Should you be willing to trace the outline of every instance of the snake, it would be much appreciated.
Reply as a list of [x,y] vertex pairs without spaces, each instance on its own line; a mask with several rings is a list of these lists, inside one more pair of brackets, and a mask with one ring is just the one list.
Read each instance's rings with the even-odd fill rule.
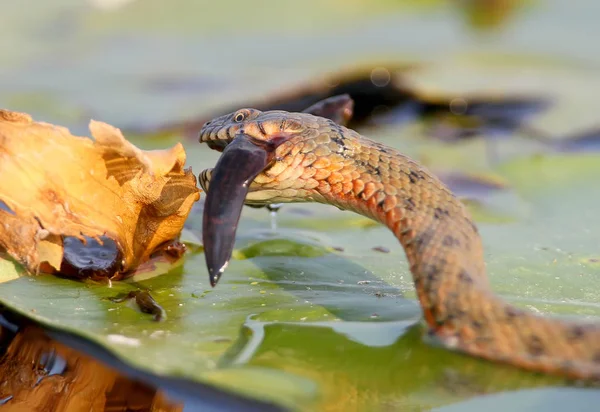
[[406,256],[422,313],[424,338],[451,351],[539,373],[559,376],[576,381],[600,382],[600,324],[591,321],[539,314],[511,304],[493,292],[486,272],[481,235],[467,208],[437,177],[420,164],[393,148],[368,138],[327,118],[310,113],[295,113],[244,108],[206,122],[199,132],[199,141],[222,153],[214,168],[203,170],[199,176],[200,185],[207,192],[203,224],[205,253],[212,285],[216,284],[230,259],[242,205],[261,205],[272,203],[317,202],[360,214],[386,226],[400,242]]

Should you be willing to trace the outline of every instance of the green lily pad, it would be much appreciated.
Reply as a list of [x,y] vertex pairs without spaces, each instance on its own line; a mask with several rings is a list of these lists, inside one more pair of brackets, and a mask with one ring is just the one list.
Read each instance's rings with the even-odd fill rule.
[[262,241],[251,244],[237,251],[235,258],[240,259],[248,259],[263,256],[282,256],[305,257],[317,257],[325,255],[328,251],[324,247],[310,244],[297,242],[287,239],[283,239],[277,238]]
[[[135,366],[158,373],[179,376],[210,383],[295,408],[306,409],[342,404],[350,408],[369,409],[383,407],[438,407],[486,393],[561,384],[556,378],[542,378],[521,371],[456,354],[423,342],[412,280],[401,247],[388,230],[380,225],[353,225],[356,215],[323,205],[285,205],[277,216],[279,228],[273,233],[267,211],[246,208],[242,217],[235,255],[218,287],[211,289],[201,249],[190,249],[182,264],[166,272],[137,277],[108,286],[49,277],[21,277],[1,285],[0,300],[6,305],[42,323],[74,332],[97,342]],[[494,172],[510,183],[512,200],[495,199],[494,208],[510,211],[518,198],[519,210],[509,221],[484,219],[479,223],[486,248],[486,259],[493,289],[515,304],[541,312],[577,316],[600,316],[599,235],[600,220],[596,205],[600,203],[600,187],[594,184],[599,173],[600,158],[563,156],[521,158],[495,168]],[[138,288],[148,289],[167,314],[166,321],[158,323],[128,304],[108,300]],[[200,236],[191,228],[184,234],[193,245]],[[202,214],[193,212],[189,228],[197,227]],[[372,249],[385,244],[390,253],[383,254]],[[352,391],[352,398],[342,396]]]
[[[186,377],[303,410],[530,410],[571,411],[600,401],[598,391],[559,387],[565,382],[455,354],[422,341],[419,309],[403,251],[389,230],[363,217],[325,205],[285,205],[277,215],[278,231],[270,230],[270,216],[263,210],[246,209],[242,217],[234,259],[216,289],[210,287],[201,248],[202,213],[193,213],[181,238],[191,250],[177,267],[162,265],[111,286],[48,277],[24,277],[13,261],[0,261],[1,303],[51,327],[68,330],[96,341],[132,365],[158,373]],[[598,56],[589,35],[597,24],[590,11],[596,4],[589,0],[579,8],[553,1],[510,19],[512,32],[479,43],[462,31],[455,8],[440,0],[401,2],[385,0],[374,2],[270,2],[266,7],[241,7],[233,13],[230,3],[181,1],[178,8],[167,2],[133,2],[113,11],[67,6],[65,1],[37,2],[39,14],[17,5],[2,9],[7,18],[0,31],[18,47],[5,48],[3,102],[12,109],[39,112],[41,118],[68,126],[81,119],[81,132],[91,115],[123,127],[183,120],[240,102],[257,99],[357,62],[372,63],[374,58],[419,64],[420,70],[400,74],[417,93],[437,95],[520,94],[553,98],[556,104],[527,124],[538,132],[559,139],[597,124]],[[528,156],[543,149],[523,132],[492,146],[507,163],[490,167],[489,143],[477,138],[448,147],[427,139],[418,120],[400,128],[395,125],[360,131],[397,148],[434,169],[500,175],[510,189],[469,206],[479,224],[486,248],[485,257],[493,289],[516,304],[541,312],[584,317],[599,317],[600,294],[599,165],[598,156]],[[149,289],[168,317],[159,324],[130,305],[108,300],[137,289]],[[215,164],[218,154],[193,141],[187,141],[188,160],[196,173]],[[144,148],[164,148],[181,139],[177,135],[140,140]],[[250,22],[272,22],[286,15],[285,24],[246,24]],[[453,2],[464,8],[485,2]],[[385,245],[389,254],[373,250]],[[68,50],[69,64],[62,61]]]
[[23,267],[13,260],[8,254],[0,252],[0,283],[2,283],[17,279],[21,276],[27,275]]

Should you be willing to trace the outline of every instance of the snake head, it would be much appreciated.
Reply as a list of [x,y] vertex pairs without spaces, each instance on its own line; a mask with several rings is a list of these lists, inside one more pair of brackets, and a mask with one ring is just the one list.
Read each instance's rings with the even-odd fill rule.
[[199,183],[207,194],[203,217],[203,239],[206,260],[212,286],[216,284],[227,265],[233,249],[237,227],[243,205],[261,206],[276,203],[312,200],[310,193],[315,188],[300,178],[305,167],[299,163],[304,155],[298,156],[299,151],[316,147],[316,140],[309,141],[318,137],[323,125],[346,122],[352,114],[353,101],[348,95],[340,95],[321,101],[310,107],[303,113],[292,113],[281,111],[262,112],[256,109],[244,108],[205,123],[199,134],[199,141],[222,153],[214,169],[203,170],[199,176]]
[[[291,113],[283,111],[274,111],[262,112],[255,109],[245,108],[216,118],[204,124],[199,134],[199,142],[207,144],[211,149],[223,152],[229,144],[236,140],[242,139],[252,143],[260,149],[269,154],[267,164],[261,166],[260,173],[273,166],[289,154],[289,149],[299,141],[306,138],[306,133],[311,131],[305,126],[316,122],[307,122],[306,116],[317,120],[316,117],[301,113]],[[255,206],[262,206],[283,201],[277,199],[278,190],[268,190],[280,185],[271,178],[262,173],[262,184],[249,187],[248,196],[245,200],[245,204]],[[247,156],[248,145],[243,151],[233,150],[228,151],[228,158],[237,152],[236,161],[229,166],[240,180],[244,182],[251,170],[254,170]],[[199,183],[203,190],[208,193],[214,173],[218,168],[208,169],[202,171],[199,176]],[[309,137],[315,133],[308,133]]]
[[199,138],[199,143],[206,143],[212,149],[222,152],[227,145],[233,140],[245,121],[257,118],[262,112],[256,109],[244,108],[228,114],[223,115],[205,123],[200,131]]
[[[211,285],[215,286],[226,267],[233,250],[238,222],[252,182],[260,174],[278,161],[277,151],[279,147],[297,136],[302,129],[301,123],[283,112],[262,112],[252,109],[242,109],[233,113],[219,117],[205,124],[201,129],[199,140],[208,144],[211,148],[223,152],[213,170],[204,170],[199,177],[200,184],[207,193],[203,217],[203,241]],[[267,198],[264,203],[270,203]]]
[[[297,114],[280,111],[263,112],[250,108],[243,108],[234,112],[220,116],[204,124],[199,134],[199,143],[206,143],[211,149],[222,152],[241,130],[246,134],[253,134],[258,141],[267,141],[274,144],[281,143],[281,135],[278,142],[277,136],[284,132],[288,135],[297,134],[302,131],[299,120],[307,120],[298,118]],[[329,119],[340,125],[346,125],[353,115],[354,107],[354,100],[347,94],[333,96],[319,101],[305,109],[302,113]],[[279,129],[273,127],[273,121],[276,117],[280,120]]]
[[[273,111],[263,112],[250,108],[243,108],[231,113],[220,116],[204,124],[199,134],[199,142],[207,144],[211,149],[221,152],[239,135],[246,135],[246,139],[252,140],[257,145],[270,152],[275,151],[274,160],[276,162],[285,157],[289,148],[300,141],[316,137],[318,127],[329,120],[340,125],[345,125],[353,116],[354,101],[347,93],[330,97],[319,101],[307,108],[301,113],[291,113],[283,111]],[[245,204],[256,207],[262,207],[274,203],[280,203],[300,200],[299,196],[294,200],[287,192],[285,198],[278,198],[278,192],[274,186],[282,187],[290,184],[279,179],[277,183],[263,175],[261,181],[261,185],[256,184],[250,187]],[[212,179],[213,169],[206,169],[199,174],[199,182],[203,190],[207,193]],[[234,167],[238,169],[249,166],[242,158]],[[287,143],[284,147],[278,148],[283,143]],[[273,163],[264,167],[273,166]]]

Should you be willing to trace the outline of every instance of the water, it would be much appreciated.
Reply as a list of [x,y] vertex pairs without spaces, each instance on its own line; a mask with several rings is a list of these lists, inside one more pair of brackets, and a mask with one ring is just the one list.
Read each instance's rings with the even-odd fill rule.
[[[2,1],[0,20],[0,106],[33,114],[34,118],[67,126],[76,134],[86,135],[89,118],[105,121],[123,129],[149,129],[165,123],[190,119],[244,101],[261,99],[352,65],[393,63],[424,66],[400,75],[427,100],[472,94],[520,94],[553,101],[549,109],[528,115],[528,128],[550,139],[593,129],[597,121],[597,91],[600,87],[600,54],[593,39],[600,35],[600,3],[594,0],[533,2],[507,1],[496,17],[506,16],[505,23],[486,31],[469,24],[475,14],[448,2],[307,0],[302,2],[263,1],[259,2],[190,0],[166,1]],[[96,369],[132,386],[131,399],[144,392],[147,399],[163,398],[173,408],[234,409],[254,405],[206,384],[307,409],[348,409],[373,410],[413,408],[475,411],[492,407],[516,410],[574,410],[599,398],[598,391],[564,387],[564,383],[448,353],[424,344],[414,323],[419,313],[401,251],[389,233],[361,219],[324,208],[303,205],[274,211],[245,211],[240,227],[239,248],[263,251],[246,259],[234,260],[218,289],[208,288],[203,255],[191,252],[182,268],[145,282],[169,314],[168,323],[159,327],[129,308],[112,306],[102,299],[111,294],[100,287],[42,279],[2,285],[3,299],[22,312],[95,340],[131,363],[123,363],[82,341],[61,335],[61,349],[85,358]],[[548,195],[539,181],[559,181],[550,171],[564,167],[560,161],[556,167],[510,164],[505,176],[516,193],[489,195],[507,219],[500,219],[484,207],[481,219],[492,283],[503,296],[539,310],[558,313],[599,316],[597,267],[589,263],[597,254],[596,223],[594,200],[600,198],[591,183]],[[482,147],[477,139],[454,145],[430,142],[411,105],[388,124],[360,130],[442,170],[487,170],[494,164],[544,150],[526,138],[527,130],[509,131],[516,140],[497,139]],[[187,140],[188,161],[196,173],[214,164],[218,154]],[[131,136],[142,148],[168,147],[181,136],[158,137]],[[43,356],[40,363],[58,376],[68,358]],[[261,249],[264,238],[282,240],[275,254]],[[53,348],[58,335],[48,338],[41,332],[31,342]],[[186,376],[196,381],[160,379],[151,372]],[[391,246],[389,255],[370,250],[383,244]],[[5,393],[4,403],[14,402],[14,391]],[[189,227],[198,225],[200,215],[193,215]],[[142,342],[141,347],[128,347],[121,342]],[[105,337],[123,336],[131,340],[111,341]],[[337,245],[345,252],[330,252]]]

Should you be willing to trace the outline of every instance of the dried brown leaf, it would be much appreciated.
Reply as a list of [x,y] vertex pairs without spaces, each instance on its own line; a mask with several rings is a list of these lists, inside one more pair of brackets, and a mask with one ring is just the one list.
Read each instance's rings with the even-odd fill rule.
[[178,236],[194,202],[200,197],[191,168],[184,170],[186,155],[180,143],[167,150],[143,151],[126,140],[120,130],[102,122],[92,121],[89,128],[95,140],[71,135],[67,129],[47,123],[35,122],[26,114],[0,110],[0,205],[5,204],[0,209],[0,245],[14,258],[26,266],[30,272],[37,273],[49,266],[56,270],[60,270],[63,254],[62,240],[64,236],[100,238],[105,235],[116,242],[124,257],[121,272],[130,271],[145,260],[160,245]]

